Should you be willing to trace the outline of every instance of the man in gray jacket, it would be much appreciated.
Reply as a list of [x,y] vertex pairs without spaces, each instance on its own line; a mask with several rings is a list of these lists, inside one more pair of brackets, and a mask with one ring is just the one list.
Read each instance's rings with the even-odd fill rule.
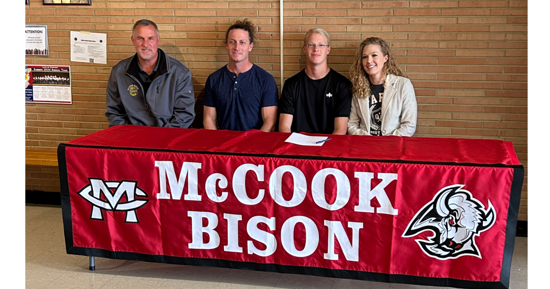
[[144,19],[137,21],[134,25],[131,39],[136,51],[135,55],[121,61],[112,68],[107,87],[106,107],[107,111],[105,115],[109,121],[109,127],[116,125],[127,124],[150,126],[188,128],[195,118],[195,99],[191,72],[179,61],[167,55],[159,48],[160,36],[157,25],[152,21]]

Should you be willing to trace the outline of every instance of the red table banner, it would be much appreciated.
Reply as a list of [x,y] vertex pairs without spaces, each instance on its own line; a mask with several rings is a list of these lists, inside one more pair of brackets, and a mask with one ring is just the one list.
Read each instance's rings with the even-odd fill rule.
[[67,253],[102,257],[197,265],[216,266],[378,281],[472,288],[508,288],[523,171],[510,142],[491,140],[352,136],[333,136],[321,146],[303,146],[287,143],[288,133],[266,133],[254,130],[246,132],[159,128],[126,125],[113,127],[60,145],[58,150],[62,193],[62,205]]

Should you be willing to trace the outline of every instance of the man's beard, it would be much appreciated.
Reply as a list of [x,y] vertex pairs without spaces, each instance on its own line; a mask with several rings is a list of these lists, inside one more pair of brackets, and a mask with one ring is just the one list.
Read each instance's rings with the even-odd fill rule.
[[[145,60],[147,60],[151,59],[154,55],[152,48],[146,47],[147,50],[140,49],[139,52],[140,57]],[[144,53],[147,51],[151,52],[148,54]]]

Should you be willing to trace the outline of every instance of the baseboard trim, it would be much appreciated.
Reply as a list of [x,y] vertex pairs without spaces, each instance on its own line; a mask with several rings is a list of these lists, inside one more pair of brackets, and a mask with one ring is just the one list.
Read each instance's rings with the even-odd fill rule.
[[523,237],[527,237],[527,221],[522,220],[518,220],[517,223],[516,232],[516,236]]
[[61,206],[61,197],[59,192],[50,192],[31,190],[26,190],[26,204],[49,205],[57,205]]

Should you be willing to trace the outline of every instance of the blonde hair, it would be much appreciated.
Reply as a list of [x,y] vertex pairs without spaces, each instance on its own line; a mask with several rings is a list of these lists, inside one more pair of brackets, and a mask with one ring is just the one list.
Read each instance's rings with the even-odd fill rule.
[[374,44],[379,45],[384,56],[388,56],[388,60],[383,66],[384,77],[389,74],[393,74],[399,76],[407,77],[407,75],[401,70],[392,54],[388,44],[383,39],[376,37],[370,37],[362,41],[358,49],[353,63],[350,68],[350,79],[352,83],[352,93],[359,98],[364,98],[370,95],[370,81],[368,75],[364,70],[362,64],[362,55],[364,47]]
[[328,32],[321,28],[314,28],[309,30],[308,30],[304,38],[304,46],[307,45],[307,40],[310,35],[315,33],[320,34],[325,37],[327,41],[327,45],[329,45],[330,47],[329,41],[330,43],[330,38]]

